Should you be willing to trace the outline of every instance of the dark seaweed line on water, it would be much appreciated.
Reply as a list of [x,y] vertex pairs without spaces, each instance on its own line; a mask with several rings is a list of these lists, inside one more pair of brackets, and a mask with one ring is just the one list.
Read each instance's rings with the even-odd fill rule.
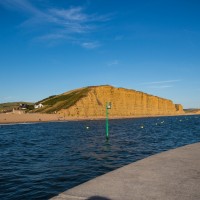
[[64,122],[19,124],[9,126],[0,124],[0,199],[6,200],[19,199],[48,199],[64,191],[88,180],[130,163],[160,152],[188,144],[194,143],[200,141],[200,115],[195,116],[164,117],[154,118],[122,119],[116,119],[110,120],[110,141],[105,141],[105,120],[100,120],[72,121]]

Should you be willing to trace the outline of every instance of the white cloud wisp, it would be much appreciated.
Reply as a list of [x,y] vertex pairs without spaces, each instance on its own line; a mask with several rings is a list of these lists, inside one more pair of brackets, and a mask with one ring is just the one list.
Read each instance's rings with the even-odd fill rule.
[[0,5],[2,5],[7,9],[12,10],[16,10],[27,14],[27,20],[23,22],[20,26],[22,28],[27,28],[34,27],[33,32],[35,32],[39,30],[40,34],[35,37],[40,41],[57,40],[65,40],[72,43],[76,42],[80,46],[87,49],[93,49],[99,47],[100,45],[99,41],[94,41],[88,42],[88,36],[94,32],[97,28],[98,24],[109,20],[109,16],[103,16],[95,14],[87,14],[84,7],[72,7],[65,9],[55,8],[51,8],[41,9],[26,0],[3,0],[5,1],[0,1]]
[[139,84],[142,85],[149,87],[147,88],[158,89],[162,89],[173,88],[175,83],[182,81],[178,79],[175,80],[168,80],[160,81],[146,82]]

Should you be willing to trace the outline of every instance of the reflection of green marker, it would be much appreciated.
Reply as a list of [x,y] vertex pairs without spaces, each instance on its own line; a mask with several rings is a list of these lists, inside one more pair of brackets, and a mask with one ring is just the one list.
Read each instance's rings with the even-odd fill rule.
[[108,120],[109,114],[108,109],[111,109],[111,102],[106,102],[106,138],[108,141],[109,137],[109,125]]
[[87,127],[86,125],[86,129],[89,129],[88,125]]

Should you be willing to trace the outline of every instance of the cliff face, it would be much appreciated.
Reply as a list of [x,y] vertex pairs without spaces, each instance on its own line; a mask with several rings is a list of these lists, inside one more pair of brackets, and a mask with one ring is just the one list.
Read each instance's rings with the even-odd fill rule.
[[181,105],[176,105],[170,100],[165,99],[150,95],[140,92],[134,90],[130,90],[121,88],[115,88],[111,86],[99,86],[95,87],[91,87],[88,91],[87,95],[80,99],[72,106],[67,109],[62,109],[57,113],[67,116],[97,116],[105,116],[105,110],[106,102],[112,102],[112,109],[109,110],[109,116],[121,116],[154,115],[168,115],[179,114],[184,113],[183,109]]

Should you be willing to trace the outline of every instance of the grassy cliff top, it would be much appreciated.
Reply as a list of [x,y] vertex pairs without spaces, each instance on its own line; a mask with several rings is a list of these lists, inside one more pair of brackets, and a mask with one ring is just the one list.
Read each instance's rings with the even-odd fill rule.
[[75,90],[74,90],[58,95],[54,95],[44,99],[36,103],[37,104],[41,103],[42,104],[45,106],[41,108],[36,110],[36,112],[54,113],[62,109],[66,109],[74,105],[77,101],[86,96],[89,91],[92,88],[90,87],[87,87]]

